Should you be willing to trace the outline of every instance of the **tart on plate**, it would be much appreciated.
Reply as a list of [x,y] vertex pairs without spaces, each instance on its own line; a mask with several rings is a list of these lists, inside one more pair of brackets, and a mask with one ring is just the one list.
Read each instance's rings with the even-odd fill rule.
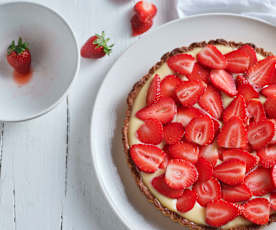
[[219,39],[206,42],[194,43],[187,47],[178,48],[164,55],[141,80],[136,83],[127,98],[128,108],[123,129],[123,142],[128,162],[137,184],[148,200],[154,204],[162,213],[177,222],[193,229],[204,230],[216,228],[242,230],[257,229],[276,220],[276,72],[275,68],[276,57],[251,43],[239,43]]

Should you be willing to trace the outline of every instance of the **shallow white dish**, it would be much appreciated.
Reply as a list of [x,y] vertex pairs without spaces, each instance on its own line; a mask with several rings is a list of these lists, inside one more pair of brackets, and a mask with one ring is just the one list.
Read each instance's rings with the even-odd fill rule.
[[[147,201],[145,197],[139,190],[131,174],[127,164],[121,138],[121,131],[127,106],[126,101],[127,96],[133,86],[160,58],[165,53],[175,48],[189,45],[190,43],[221,38],[228,40],[247,42],[251,42],[268,51],[276,53],[276,28],[261,21],[245,17],[229,14],[209,14],[207,15],[201,15],[175,21],[162,26],[155,31],[146,35],[126,51],[117,61],[110,70],[105,79],[98,93],[93,112],[91,126],[91,143],[93,163],[102,189],[110,204],[119,217],[129,229],[136,230],[146,229],[149,230],[176,230],[185,229],[181,225],[174,223],[168,218],[162,215],[160,211]],[[265,230],[271,230],[275,228],[276,224],[272,224]]]
[[[0,5],[0,33],[1,37],[0,56],[0,120],[5,121],[21,121],[31,119],[39,116],[53,109],[62,99],[69,88],[79,69],[79,49],[74,35],[71,29],[64,19],[51,9],[34,3],[22,2],[15,2],[11,3],[5,3]],[[15,83],[13,79],[13,70],[6,61],[6,50],[13,39],[17,42],[19,36],[29,43],[32,56],[32,63],[33,75],[29,83],[21,86]]]

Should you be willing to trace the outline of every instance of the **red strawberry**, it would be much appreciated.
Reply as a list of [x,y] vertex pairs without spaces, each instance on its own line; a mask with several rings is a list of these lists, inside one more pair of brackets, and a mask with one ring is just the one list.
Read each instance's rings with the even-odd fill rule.
[[150,85],[147,93],[147,99],[146,97],[147,102],[147,105],[150,105],[159,101],[160,99],[160,78],[158,74],[156,74],[153,78]]
[[275,68],[276,58],[275,56],[270,56],[266,58],[260,61],[259,61],[250,67],[247,74],[248,76],[249,83],[250,83],[255,86],[260,88],[270,83],[272,79],[273,75],[273,72]]
[[250,102],[248,101],[254,98],[259,98],[259,93],[255,90],[253,86],[248,83],[244,84],[238,85],[238,94],[243,96],[246,103]]
[[142,34],[147,31],[152,27],[153,21],[152,19],[148,20],[144,22],[140,21],[139,17],[136,13],[131,19],[132,34],[132,36],[136,36]]
[[105,34],[103,31],[101,34],[97,34],[89,38],[86,42],[81,49],[81,56],[84,58],[100,58],[106,55],[110,55],[112,48],[115,45],[109,45],[107,44],[110,39],[109,38],[105,38]]
[[249,120],[250,118],[250,122],[258,122],[266,119],[266,115],[264,109],[264,108],[261,102],[253,99],[249,101],[247,106],[248,116]]
[[190,210],[194,207],[197,197],[195,192],[191,190],[188,189],[184,191],[183,195],[179,198],[177,200],[176,207],[179,212],[186,212]]
[[250,221],[258,225],[264,225],[268,223],[270,214],[270,204],[268,200],[264,198],[256,198],[251,200],[250,200],[246,203],[243,206],[243,216]]
[[171,188],[167,185],[165,181],[165,177],[164,174],[154,178],[151,183],[154,188],[160,193],[165,196],[171,198],[178,198],[182,196],[184,191],[183,189],[177,190]]
[[256,156],[245,151],[238,149],[230,149],[228,150],[224,150],[222,154],[224,162],[225,161],[231,159],[238,159],[244,162],[245,162],[246,166],[246,172],[248,172],[257,166],[258,162],[259,162],[259,158]]
[[257,59],[255,50],[252,46],[248,45],[244,45],[239,49],[242,51],[247,53],[247,54],[250,58],[250,62],[249,66],[251,66],[257,62]]
[[257,123],[252,123],[249,125],[248,132],[248,141],[254,149],[259,149],[263,147],[271,141],[273,137],[275,132],[274,123],[270,120],[266,119],[268,120],[262,120]]
[[166,182],[171,188],[176,189],[185,189],[193,185],[198,178],[198,173],[195,166],[190,162],[182,159],[171,159],[168,164],[165,175],[165,180]]
[[146,22],[150,20],[156,15],[157,11],[157,9],[155,5],[149,2],[143,0],[136,3],[134,7],[134,11],[135,11],[138,17],[141,22]]
[[200,97],[204,92],[206,88],[206,84],[204,82],[200,81],[183,81],[176,89],[176,94],[179,100],[182,104],[184,106],[191,106],[195,104],[199,99]]
[[178,107],[177,112],[176,118],[175,120],[180,123],[185,127],[189,124],[191,120],[197,117],[201,117],[205,115],[198,109],[193,107],[187,108],[182,107]]
[[164,140],[165,140],[167,144],[174,144],[180,141],[184,135],[185,130],[182,124],[177,122],[172,122],[174,123],[169,123],[164,126]]
[[271,207],[275,212],[276,208],[276,192],[272,192],[270,195],[270,201]]
[[23,38],[19,37],[17,46],[13,40],[11,44],[8,48],[7,53],[7,60],[9,64],[13,67],[15,71],[21,74],[26,74],[30,72],[31,64],[31,54],[29,50],[28,44],[24,42],[23,44],[22,39]]
[[269,144],[276,144],[276,119],[270,119],[270,121],[272,121],[274,125],[274,131],[275,129],[274,134],[274,135],[272,139]]
[[217,160],[219,159],[219,154],[217,146],[215,143],[211,143],[213,144],[210,144],[206,146],[201,147],[199,154],[199,157],[203,158],[210,162],[211,163],[213,167],[217,164]]
[[242,183],[243,183],[245,176],[246,170],[246,166],[245,162],[242,161],[237,159],[231,159],[224,161],[220,164],[214,168],[214,170],[213,175],[221,181],[226,184],[231,185],[236,185]]
[[177,107],[173,99],[169,97],[165,97],[158,100],[160,101],[156,103],[145,107],[140,110],[136,113],[136,117],[142,120],[151,119],[149,118],[157,119],[163,123],[166,123],[172,120],[175,115],[177,111]]
[[[169,159],[170,159],[167,154],[166,155],[164,159],[160,165],[159,166],[160,169],[166,169]],[[166,153],[168,152],[166,151],[165,148],[164,146],[163,151]]]
[[217,200],[221,198],[221,186],[219,182],[216,178],[212,177],[211,179],[205,182],[197,182],[193,187],[193,191],[195,191],[197,195],[197,202],[202,206],[206,207],[207,203],[211,202],[209,201]]
[[217,139],[217,142],[220,147],[229,148],[246,148],[247,146],[247,136],[246,127],[245,127],[243,122],[240,118],[234,117],[229,120],[229,121],[225,123],[220,132]]
[[238,92],[233,78],[232,75],[224,70],[212,70],[210,73],[210,78],[213,85],[219,89],[223,91],[230,96],[235,96]]
[[190,78],[188,79],[192,81],[198,80],[201,80],[207,83],[209,79],[209,70],[208,70],[202,66],[198,63],[195,63],[191,74],[186,77]]
[[269,85],[261,90],[261,92],[264,96],[268,97],[273,96],[275,95],[276,97],[276,84],[271,84],[273,85]]
[[196,145],[191,143],[185,142],[180,142],[169,146],[169,154],[171,158],[188,160],[189,161],[193,163],[196,163],[198,159],[199,151],[199,147]]
[[199,105],[214,118],[219,119],[223,110],[223,106],[221,96],[219,92],[214,88],[210,85],[209,85],[202,96],[200,97],[199,101]]
[[197,55],[197,59],[199,62],[201,64],[210,68],[215,69],[224,69],[226,66],[227,65],[225,56],[213,45],[208,44],[208,45],[203,48]]
[[215,132],[214,128],[214,124],[212,120],[212,119],[207,116],[202,116],[204,117],[194,118],[185,128],[185,136],[188,141],[193,142],[200,145],[207,145],[211,143],[213,141]]
[[137,133],[138,139],[142,142],[147,144],[151,144],[155,145],[160,144],[163,138],[163,126],[161,122],[159,120],[155,119],[147,119],[149,120],[145,120],[144,125],[143,123],[137,131]]
[[161,97],[171,97],[175,100],[178,100],[176,95],[175,90],[180,83],[182,82],[180,78],[174,75],[167,75],[161,82]]
[[274,166],[276,163],[276,145],[269,145],[271,146],[266,146],[263,148],[257,151],[257,155],[258,155],[260,159],[260,163],[262,167],[266,168],[270,168]]
[[238,49],[236,50],[235,50],[226,54],[225,56],[227,64],[226,69],[232,73],[243,73],[248,70],[250,62],[250,58],[248,54],[242,49]]
[[199,158],[198,162],[196,163],[196,167],[199,175],[198,177],[198,181],[203,182],[207,181],[212,177],[213,173],[213,167],[211,163],[203,158]]
[[237,75],[236,78],[237,87],[239,87],[243,85],[249,84],[248,79],[246,79],[244,75]]
[[223,185],[222,190],[222,198],[227,201],[230,202],[239,202],[249,200],[252,196],[252,194],[248,187],[244,184],[239,184],[241,185],[231,186],[227,185]]
[[180,74],[187,75],[191,74],[194,67],[194,65],[196,61],[194,57],[188,54],[176,54],[176,55],[169,57],[167,61],[168,66],[175,72]]
[[265,111],[268,117],[271,118],[276,118],[276,96],[272,96],[268,97],[264,104]]
[[131,157],[135,164],[141,171],[151,173],[155,172],[158,168],[161,163],[164,159],[166,155],[162,150],[155,146],[149,145],[137,144],[133,144],[130,149],[130,153]]
[[274,186],[270,170],[269,169],[261,168],[257,168],[246,176],[245,179],[245,183],[246,185],[250,190],[254,196],[261,196],[271,192],[274,190]]
[[272,182],[273,180],[274,187],[276,187],[276,166],[274,165],[271,172]]
[[236,96],[223,112],[223,121],[226,122],[230,120],[231,118],[236,117],[240,118],[241,119],[245,122],[247,121],[246,104],[244,99],[242,95],[237,95],[239,96]]
[[227,223],[232,220],[239,215],[239,211],[238,208],[234,205],[226,201],[222,200],[215,200],[217,201],[213,201],[207,204],[206,211],[206,223],[214,227],[219,227],[226,224]]

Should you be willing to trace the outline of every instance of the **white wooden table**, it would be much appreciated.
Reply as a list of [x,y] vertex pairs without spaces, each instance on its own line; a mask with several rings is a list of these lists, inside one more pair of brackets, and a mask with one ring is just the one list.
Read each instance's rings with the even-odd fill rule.
[[[34,2],[41,3],[53,9],[63,16],[71,26],[76,35],[80,47],[88,37],[103,30],[110,36],[115,45],[112,55],[99,60],[81,60],[80,72],[67,98],[51,112],[41,117],[31,121],[20,123],[0,123],[0,230],[70,230],[127,229],[120,221],[107,202],[96,179],[91,158],[90,147],[90,122],[92,109],[97,92],[101,83],[109,69],[123,51],[138,38],[131,38],[129,22],[135,0],[35,0]],[[153,0],[158,8],[158,14],[155,20],[153,29],[177,16],[167,10],[171,1],[163,0]],[[0,3],[7,2],[7,0],[0,0]]]

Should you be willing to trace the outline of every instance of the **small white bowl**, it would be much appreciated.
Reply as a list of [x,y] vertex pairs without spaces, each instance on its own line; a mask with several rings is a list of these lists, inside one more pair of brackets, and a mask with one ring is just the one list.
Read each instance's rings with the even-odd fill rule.
[[[79,70],[80,57],[79,50],[76,39],[71,29],[62,17],[52,10],[44,6],[33,3],[25,2],[15,2],[11,3],[5,3],[0,5],[0,33],[1,37],[0,52],[0,121],[23,121],[35,118],[46,113],[52,109],[63,99],[71,85]],[[6,57],[7,48],[13,39],[17,42],[19,37],[28,42],[32,56],[32,66],[33,74],[31,80],[27,84],[19,85],[13,80],[13,70],[7,62]]]

